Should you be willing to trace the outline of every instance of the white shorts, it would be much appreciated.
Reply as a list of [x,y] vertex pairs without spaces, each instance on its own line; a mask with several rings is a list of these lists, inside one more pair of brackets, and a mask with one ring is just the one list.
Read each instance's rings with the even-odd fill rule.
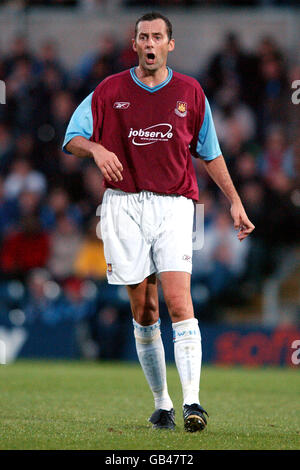
[[101,210],[101,234],[104,245],[104,253],[107,264],[107,277],[109,284],[130,285],[140,283],[151,274],[166,271],[175,271],[192,272],[192,247],[194,204],[192,200],[183,196],[171,195],[160,195],[146,190],[139,193],[127,193],[119,190],[107,189],[104,194]]

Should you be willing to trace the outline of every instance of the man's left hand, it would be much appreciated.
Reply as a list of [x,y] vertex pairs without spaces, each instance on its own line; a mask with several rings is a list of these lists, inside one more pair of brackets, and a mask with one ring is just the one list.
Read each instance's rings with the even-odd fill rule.
[[253,231],[255,227],[248,218],[241,202],[236,202],[231,205],[231,209],[230,210],[234,223],[234,228],[239,231],[237,236],[240,241],[244,239]]

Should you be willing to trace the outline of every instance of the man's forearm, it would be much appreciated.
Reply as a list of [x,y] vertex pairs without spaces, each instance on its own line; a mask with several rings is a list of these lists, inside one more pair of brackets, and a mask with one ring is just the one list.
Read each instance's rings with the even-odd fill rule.
[[226,163],[223,156],[222,155],[212,160],[208,161],[204,161],[205,168],[210,176],[222,191],[226,197],[227,197],[231,204],[240,200],[239,196],[234,186],[230,175],[228,171]]
[[102,147],[101,145],[94,142],[92,142],[84,137],[80,136],[77,136],[70,140],[66,146],[66,150],[72,154],[78,157],[92,157],[94,156],[94,152],[96,148]]

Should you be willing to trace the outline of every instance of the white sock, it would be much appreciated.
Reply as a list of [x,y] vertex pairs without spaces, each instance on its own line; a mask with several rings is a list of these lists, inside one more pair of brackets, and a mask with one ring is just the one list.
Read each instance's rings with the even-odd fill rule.
[[156,323],[152,325],[146,326],[139,325],[135,320],[133,320],[135,340],[138,357],[146,378],[154,397],[155,405],[155,409],[160,409],[169,410],[173,408],[173,404],[169,396],[168,391],[166,377],[166,368],[164,348],[161,337],[160,326],[160,320]]
[[191,404],[195,403],[200,404],[199,397],[200,378],[201,370],[202,353],[201,340],[201,336],[198,324],[198,320],[195,317],[181,322],[172,323],[173,331],[175,361],[182,385],[183,397],[183,404]]

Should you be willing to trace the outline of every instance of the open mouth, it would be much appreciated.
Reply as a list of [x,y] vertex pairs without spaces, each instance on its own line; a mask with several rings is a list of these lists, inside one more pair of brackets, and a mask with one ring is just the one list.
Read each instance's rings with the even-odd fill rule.
[[153,63],[155,59],[155,54],[153,53],[147,53],[146,56],[146,61],[149,63]]

